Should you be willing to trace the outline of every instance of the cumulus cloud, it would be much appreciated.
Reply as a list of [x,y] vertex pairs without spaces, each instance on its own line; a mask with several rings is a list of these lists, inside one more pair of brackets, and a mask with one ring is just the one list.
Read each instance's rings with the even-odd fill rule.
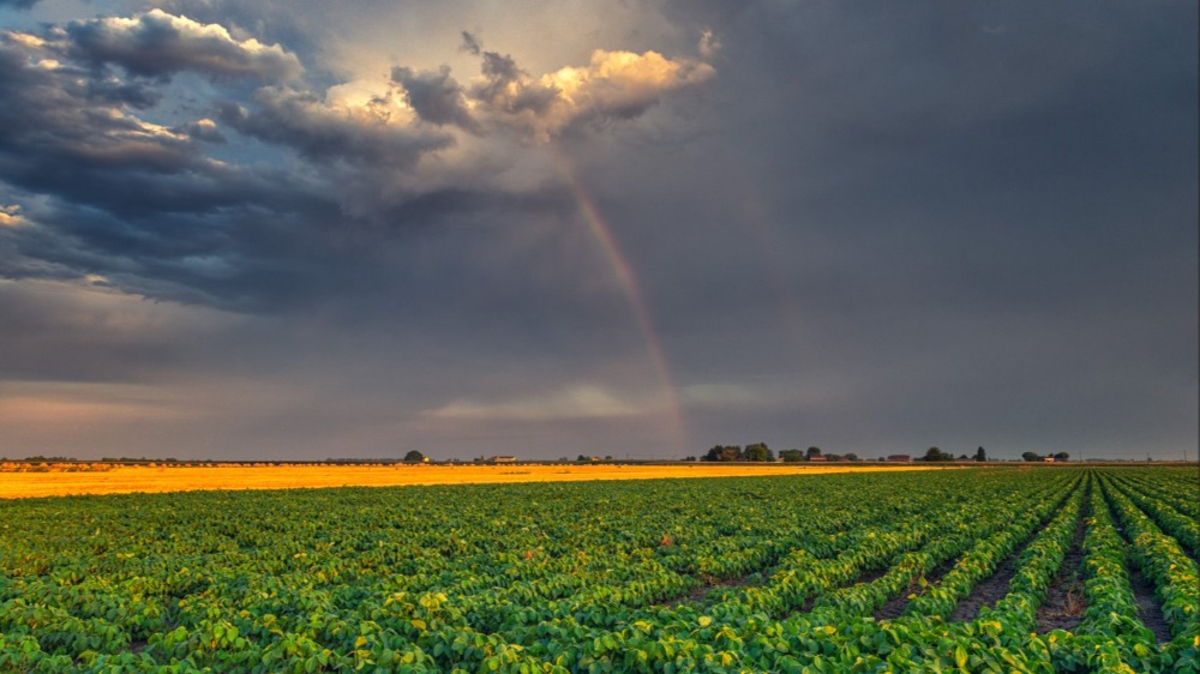
[[319,161],[334,160],[357,166],[402,169],[412,168],[423,154],[451,146],[454,141],[452,135],[415,128],[404,120],[394,121],[390,115],[370,106],[353,106],[324,99],[311,92],[279,87],[261,88],[254,96],[255,107],[251,109],[232,103],[222,105],[219,119],[240,132],[267,142],[292,148],[308,159]]
[[0,110],[0,160],[7,156],[15,162],[9,166],[15,173],[28,173],[42,160],[54,155],[60,158],[73,158],[84,165],[95,162],[113,166],[138,166],[159,171],[178,170],[194,160],[186,138],[161,125],[144,121],[127,111],[149,103],[153,96],[104,77],[93,79],[77,66],[54,59],[52,47],[33,35],[9,32],[0,36],[0,95],[6,103]]
[[183,16],[176,16],[154,8],[149,12],[130,18],[113,17],[73,22],[66,26],[70,53],[74,58],[96,65],[116,64],[136,76],[166,78],[182,71],[193,71],[214,79],[246,78],[263,82],[276,82],[296,77],[304,71],[296,56],[277,45],[266,45],[253,38],[238,41],[221,25],[199,23]]
[[[523,138],[546,142],[572,127],[640,116],[671,92],[705,82],[717,73],[708,63],[685,58],[670,59],[655,51],[643,52],[595,50],[586,66],[567,66],[537,77],[520,67],[511,55],[484,50],[478,37],[463,30],[460,50],[480,57],[480,74],[464,85],[453,78],[447,66],[434,71],[419,71],[403,66],[394,67],[391,79],[403,88],[406,99],[422,120],[439,126],[452,125],[474,132],[501,129],[516,130]],[[702,35],[699,47],[705,56],[714,55],[721,45],[709,30]]]
[[567,66],[535,78],[519,67],[511,56],[486,51],[482,52],[481,77],[475,80],[467,91],[477,111],[495,124],[515,129],[526,136],[544,142],[577,125],[638,117],[655,105],[668,93],[705,82],[715,76],[716,70],[709,64],[685,58],[670,59],[655,51],[641,53],[596,49],[586,66]]
[[421,120],[440,126],[451,124],[472,130],[477,127],[467,108],[462,87],[451,75],[448,67],[444,66],[436,71],[419,71],[406,67],[395,67],[392,71],[392,80],[403,88],[405,99]]

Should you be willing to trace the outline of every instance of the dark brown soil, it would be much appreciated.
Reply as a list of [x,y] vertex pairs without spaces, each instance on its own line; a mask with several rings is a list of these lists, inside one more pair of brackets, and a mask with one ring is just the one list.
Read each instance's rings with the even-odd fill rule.
[[881,567],[881,568],[865,572],[862,574],[854,581],[847,586],[851,587],[859,584],[870,583],[884,576],[892,567]]
[[[902,591],[900,595],[890,600],[877,611],[875,616],[876,620],[888,620],[898,618],[903,614],[908,602],[908,594],[919,594],[921,589],[919,582],[919,576],[910,582],[909,586]],[[954,558],[943,562],[925,576],[927,583],[931,585],[939,582],[942,577],[953,568],[959,559]]]
[[974,620],[983,606],[991,605],[1007,595],[1016,567],[1016,563],[1034,538],[1040,533],[1041,528],[1033,532],[1017,549],[997,566],[992,575],[976,584],[968,596],[959,601],[948,620],[957,622]]
[[[873,582],[886,574],[889,569],[888,567],[863,572],[861,575],[851,582],[843,585],[839,585],[837,589],[848,587],[852,587],[859,584]],[[809,597],[798,611],[801,614],[810,613],[813,609],[819,597]]]
[[654,606],[664,606],[672,608],[677,608],[683,605],[702,603],[709,594],[724,589],[760,585],[765,581],[762,572],[755,572],[742,577],[723,580],[717,580],[710,578],[704,578],[705,584],[695,587],[685,594],[654,604]]
[[1136,602],[1139,606],[1141,622],[1155,635],[1156,641],[1160,644],[1170,641],[1172,637],[1168,623],[1164,619],[1158,600],[1155,596],[1153,585],[1145,579],[1137,569],[1130,567],[1130,579]]
[[1084,556],[1082,546],[1086,528],[1086,516],[1081,516],[1070,547],[1067,552],[1057,576],[1048,589],[1047,596],[1037,611],[1038,633],[1046,633],[1055,629],[1074,630],[1082,619],[1086,607],[1082,577],[1082,564]]

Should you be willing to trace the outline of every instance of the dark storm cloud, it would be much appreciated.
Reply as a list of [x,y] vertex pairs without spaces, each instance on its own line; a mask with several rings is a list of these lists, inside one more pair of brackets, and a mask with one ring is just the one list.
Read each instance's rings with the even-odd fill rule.
[[0,7],[5,6],[11,6],[20,9],[29,9],[40,0],[0,0]]
[[[304,294],[355,280],[338,272],[344,258],[325,259],[332,245],[344,245],[363,224],[345,213],[328,181],[337,175],[304,178],[273,168],[248,169],[209,158],[206,147],[228,140],[213,120],[194,119],[169,127],[144,121],[137,113],[156,106],[162,91],[141,80],[127,80],[61,57],[65,54],[54,41],[27,34],[7,33],[0,40],[0,97],[0,183],[14,186],[15,192],[52,198],[26,219],[30,225],[0,229],[5,251],[0,267],[7,278],[78,278],[88,274],[102,275],[122,290],[151,297],[247,310],[274,310],[295,304]],[[249,110],[229,103],[222,121],[242,133],[296,149],[302,156],[376,170],[411,167],[423,152],[448,146],[450,137],[388,126],[381,121],[346,117],[310,93],[263,88]]]
[[[0,179],[34,192],[55,195],[71,207],[86,206],[129,217],[191,211],[210,212],[236,205],[280,204],[288,201],[271,195],[279,190],[268,177],[256,176],[206,158],[191,136],[145,121],[113,104],[120,103],[137,110],[149,94],[132,94],[106,77],[88,80],[86,73],[63,63],[49,68],[30,61],[30,53],[10,39],[0,44],[0,94],[6,103],[0,108]],[[191,124],[216,132],[210,125],[198,120]]]
[[265,45],[253,39],[235,40],[223,26],[202,23],[154,9],[133,19],[107,18],[67,24],[65,31],[70,41],[69,52],[74,59],[95,65],[119,65],[131,74],[146,77],[167,78],[181,71],[193,71],[212,78],[248,78],[264,82],[275,82],[298,76],[303,69],[295,55],[287,52],[277,45]]
[[152,102],[154,95],[138,87],[126,87],[107,78],[92,81],[76,68],[49,60],[31,62],[35,57],[9,34],[0,44],[0,94],[6,102],[0,110],[0,161],[6,164],[4,177],[21,183],[20,174],[35,173],[42,159],[61,164],[53,170],[75,170],[67,162],[73,160],[82,164],[118,168],[141,168],[156,172],[174,172],[194,163],[197,158],[187,144],[165,130],[146,124],[114,107],[114,102],[136,108]]
[[124,105],[136,110],[143,110],[155,107],[162,99],[162,93],[156,89],[142,82],[126,82],[113,77],[87,79],[87,98],[95,102],[118,106]]
[[[683,226],[664,234],[661,223],[683,222],[702,237],[671,261],[634,255],[665,333],[702,335],[665,346],[679,371],[716,378],[768,372],[788,361],[791,380],[845,381],[857,394],[780,415],[735,422],[746,427],[805,428],[835,440],[859,436],[860,448],[895,442],[938,444],[940,436],[972,450],[976,444],[1010,448],[1066,443],[1113,456],[1143,436],[1158,448],[1194,444],[1195,377],[1196,60],[1195,7],[1183,2],[1148,7],[1106,2],[1102,11],[1029,4],[1004,6],[958,3],[947,13],[930,4],[914,7],[755,6],[722,27],[721,76],[709,98],[727,135],[707,135],[669,158],[643,160],[635,171],[597,177],[615,196],[600,203],[630,250],[646,251],[652,238],[681,239]],[[675,184],[713,186],[708,205],[675,206],[650,193],[639,198],[634,175],[671,173]],[[766,322],[776,329],[737,329]]]
[[474,130],[478,127],[466,107],[463,95],[463,88],[450,74],[449,67],[443,67],[437,71],[417,71],[411,68],[398,66],[392,69],[392,80],[403,87],[405,99],[422,120],[441,126],[449,124],[453,124],[468,130]]

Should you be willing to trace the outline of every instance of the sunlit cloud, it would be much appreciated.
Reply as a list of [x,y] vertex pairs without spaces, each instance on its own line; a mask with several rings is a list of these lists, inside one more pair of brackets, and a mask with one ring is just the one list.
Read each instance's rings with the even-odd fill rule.
[[473,111],[496,124],[516,129],[524,135],[541,142],[546,142],[573,126],[619,119],[632,119],[641,115],[671,92],[708,81],[717,74],[710,64],[685,58],[670,59],[654,51],[639,53],[596,49],[586,66],[567,66],[535,78],[522,71],[511,58],[494,52],[483,52],[483,76],[473,80],[468,89]]
[[21,215],[21,207],[16,204],[4,205],[0,203],[0,227],[18,227],[28,224]]

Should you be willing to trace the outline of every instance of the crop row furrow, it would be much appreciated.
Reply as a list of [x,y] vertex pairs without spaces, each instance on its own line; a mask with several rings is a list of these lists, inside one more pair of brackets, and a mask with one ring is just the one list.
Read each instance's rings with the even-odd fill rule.
[[[860,583],[822,596],[814,603],[813,614],[822,614],[819,619],[832,622],[851,617],[872,615],[887,602],[909,588],[915,591],[914,583],[918,583],[938,566],[965,552],[980,539],[994,534],[1012,522],[1009,509],[989,507],[977,513],[967,509],[961,510],[962,519],[955,530],[937,534],[919,550],[906,553],[894,559],[890,568],[880,577],[868,583]],[[1015,508],[1031,507],[1046,497],[1039,493],[1026,504],[1013,504]]]
[[1144,494],[1124,480],[1115,478],[1109,481],[1119,491],[1152,519],[1162,531],[1174,537],[1185,550],[1190,550],[1194,560],[1200,552],[1200,523],[1193,518],[1185,515],[1155,496]]
[[1189,637],[1200,632],[1200,582],[1196,562],[1187,557],[1175,539],[1164,534],[1149,516],[1145,514],[1111,482],[1111,478],[1101,477],[1106,497],[1130,544],[1130,556],[1141,571],[1154,583],[1165,617],[1174,635]]

